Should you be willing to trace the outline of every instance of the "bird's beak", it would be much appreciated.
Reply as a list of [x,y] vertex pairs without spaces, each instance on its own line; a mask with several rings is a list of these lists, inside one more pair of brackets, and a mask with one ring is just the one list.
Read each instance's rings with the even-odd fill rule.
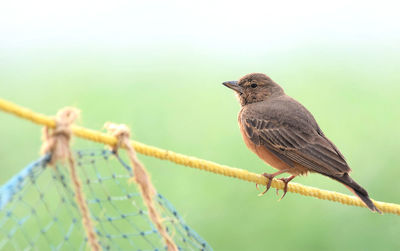
[[223,82],[222,84],[240,94],[244,93],[243,92],[243,91],[242,87],[238,85],[238,81],[225,81],[227,82]]

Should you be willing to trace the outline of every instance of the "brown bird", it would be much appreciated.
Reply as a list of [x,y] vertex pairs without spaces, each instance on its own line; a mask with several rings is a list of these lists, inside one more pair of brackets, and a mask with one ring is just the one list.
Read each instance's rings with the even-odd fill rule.
[[275,176],[284,173],[290,173],[291,177],[279,179],[285,183],[283,198],[287,191],[287,184],[298,175],[305,175],[311,172],[319,173],[340,182],[363,201],[370,210],[380,212],[369,198],[367,191],[354,181],[349,175],[350,169],[344,157],[334,144],[325,136],[311,113],[297,101],[287,95],[281,87],[267,76],[261,73],[251,73],[243,77],[238,81],[230,81],[222,83],[236,92],[242,107],[238,116],[239,127],[246,145],[264,161],[280,171],[271,174],[263,173],[268,180],[267,186],[263,194],[268,191]]

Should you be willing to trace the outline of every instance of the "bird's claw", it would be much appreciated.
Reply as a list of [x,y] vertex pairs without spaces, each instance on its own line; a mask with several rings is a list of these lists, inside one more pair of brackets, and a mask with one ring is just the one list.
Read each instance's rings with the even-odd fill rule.
[[[272,182],[272,180],[275,176],[271,174],[265,173],[261,174],[268,179],[267,186],[266,184],[266,189],[261,193],[257,196],[261,196],[263,195],[270,189]],[[256,183],[256,187],[258,190],[258,186]]]
[[[279,178],[279,181],[280,179],[283,183],[284,181],[284,190],[283,188],[284,193],[283,194],[279,200],[279,201],[283,199],[287,192],[288,187],[288,183],[296,176],[292,176],[288,178]],[[279,190],[277,188],[276,191],[277,195],[279,194]]]
[[[279,201],[283,199],[287,192],[287,187],[288,183],[287,179],[288,180],[287,178],[281,178],[277,179],[280,180],[284,182],[284,185],[283,194],[279,200]],[[277,187],[276,192],[276,194],[279,195],[279,190]]]

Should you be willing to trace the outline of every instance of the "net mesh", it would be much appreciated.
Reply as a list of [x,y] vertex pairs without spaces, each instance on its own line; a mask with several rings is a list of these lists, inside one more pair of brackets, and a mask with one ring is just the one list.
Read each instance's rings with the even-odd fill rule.
[[[53,167],[46,166],[51,156],[44,156],[29,165],[12,179],[0,188],[0,250],[89,250],[81,220],[80,212],[76,203],[67,167],[59,164]],[[101,247],[105,250],[166,250],[165,246],[160,235],[148,216],[140,194],[135,184],[129,184],[128,180],[132,177],[132,169],[120,157],[107,150],[84,150],[76,152],[75,158],[84,193]],[[188,226],[168,200],[159,193],[156,198],[157,205],[162,215],[164,225],[176,244],[179,250],[212,250],[210,246],[193,230]]]

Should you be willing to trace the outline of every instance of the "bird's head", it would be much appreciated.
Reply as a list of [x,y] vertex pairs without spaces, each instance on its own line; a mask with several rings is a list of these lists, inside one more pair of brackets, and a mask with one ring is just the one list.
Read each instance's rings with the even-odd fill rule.
[[231,81],[223,82],[223,85],[235,91],[239,99],[241,106],[253,103],[258,102],[264,101],[271,97],[279,96],[284,94],[283,89],[266,75],[261,73],[252,73],[244,76],[238,81]]

